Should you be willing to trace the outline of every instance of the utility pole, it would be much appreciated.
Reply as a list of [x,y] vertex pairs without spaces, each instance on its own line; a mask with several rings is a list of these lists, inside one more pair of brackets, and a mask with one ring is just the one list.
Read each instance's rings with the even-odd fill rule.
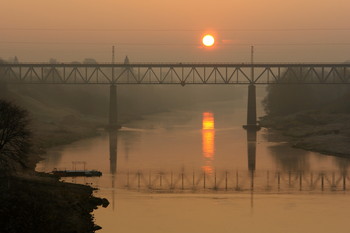
[[112,46],[112,64],[115,64],[115,46]]
[[[112,65],[116,64],[115,63],[115,47],[113,44],[112,49]],[[114,83],[114,76],[115,78],[114,71],[114,66],[112,66],[112,79]]]
[[254,46],[251,46],[251,66],[252,64],[251,71],[251,80],[254,81],[254,66],[253,68],[254,60]]
[[112,83],[110,86],[110,97],[109,116],[109,126],[110,130],[116,130],[118,126],[117,125],[118,121],[117,120],[117,87],[115,83],[114,65],[115,63],[115,46],[112,46]]

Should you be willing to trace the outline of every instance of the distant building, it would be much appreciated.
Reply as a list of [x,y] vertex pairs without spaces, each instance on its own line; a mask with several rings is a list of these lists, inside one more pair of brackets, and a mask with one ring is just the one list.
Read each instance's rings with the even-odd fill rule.
[[128,56],[126,56],[124,60],[124,64],[130,64],[130,62]]

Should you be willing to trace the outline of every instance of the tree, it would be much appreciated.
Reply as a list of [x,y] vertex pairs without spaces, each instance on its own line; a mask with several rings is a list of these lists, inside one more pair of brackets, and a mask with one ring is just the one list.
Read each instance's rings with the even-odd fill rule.
[[27,158],[31,148],[31,133],[28,128],[29,122],[28,112],[12,103],[4,100],[0,100],[0,161],[6,165],[6,161],[13,160],[18,163],[23,167],[27,167]]
[[271,116],[283,116],[312,108],[313,96],[310,85],[294,84],[282,84],[280,85],[276,84],[272,84],[267,87],[267,95],[263,101],[264,108],[266,113]]
[[[332,85],[318,84],[319,82],[314,78],[315,74],[306,70],[304,70],[300,76],[300,68],[295,68],[288,70],[283,74],[279,84],[270,84],[267,88],[267,95],[263,101],[264,108],[266,113],[271,116],[284,116],[302,111],[314,109],[321,110],[326,110],[334,112],[350,112],[350,105],[348,99],[350,95],[350,90],[348,86],[344,85]],[[313,85],[304,85],[302,79],[315,80]],[[322,70],[316,70],[316,72],[320,78],[322,75]]]
[[299,68],[293,68],[285,71],[280,80],[280,84],[270,84],[267,88],[267,95],[263,101],[263,105],[266,113],[271,116],[283,116],[295,113],[302,111],[307,110],[314,107],[313,105],[315,101],[315,93],[311,85],[305,85],[302,81],[303,77],[309,75],[305,70],[300,74]]
[[98,64],[97,61],[93,58],[86,58],[83,60],[83,64]]

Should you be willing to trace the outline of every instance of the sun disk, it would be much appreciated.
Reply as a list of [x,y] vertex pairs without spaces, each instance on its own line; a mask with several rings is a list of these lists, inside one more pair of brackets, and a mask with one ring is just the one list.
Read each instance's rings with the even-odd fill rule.
[[214,37],[212,35],[208,34],[206,35],[202,38],[202,41],[203,45],[209,47],[214,45],[215,41]]

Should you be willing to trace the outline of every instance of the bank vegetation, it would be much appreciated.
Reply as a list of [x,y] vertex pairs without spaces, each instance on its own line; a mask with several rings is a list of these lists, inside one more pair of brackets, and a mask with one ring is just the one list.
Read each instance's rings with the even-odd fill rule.
[[286,80],[302,80],[295,77],[290,77],[292,73],[285,75],[286,82],[281,84],[272,84],[267,87],[267,95],[263,101],[264,108],[267,115],[261,118],[261,125],[270,128],[280,131],[283,135],[287,136],[294,146],[296,147],[331,155],[350,157],[350,86],[345,84],[307,84],[299,83],[289,84]]
[[39,159],[35,152],[32,139],[32,134],[30,130],[30,122],[29,115],[27,111],[8,101],[0,100],[0,219],[0,232],[13,233],[40,233],[55,232],[59,233],[74,232],[80,233],[93,232],[101,227],[95,225],[91,213],[99,205],[108,206],[108,200],[97,198],[93,196],[93,188],[88,186],[64,183],[58,180],[58,178],[48,174],[35,172],[35,166]]

